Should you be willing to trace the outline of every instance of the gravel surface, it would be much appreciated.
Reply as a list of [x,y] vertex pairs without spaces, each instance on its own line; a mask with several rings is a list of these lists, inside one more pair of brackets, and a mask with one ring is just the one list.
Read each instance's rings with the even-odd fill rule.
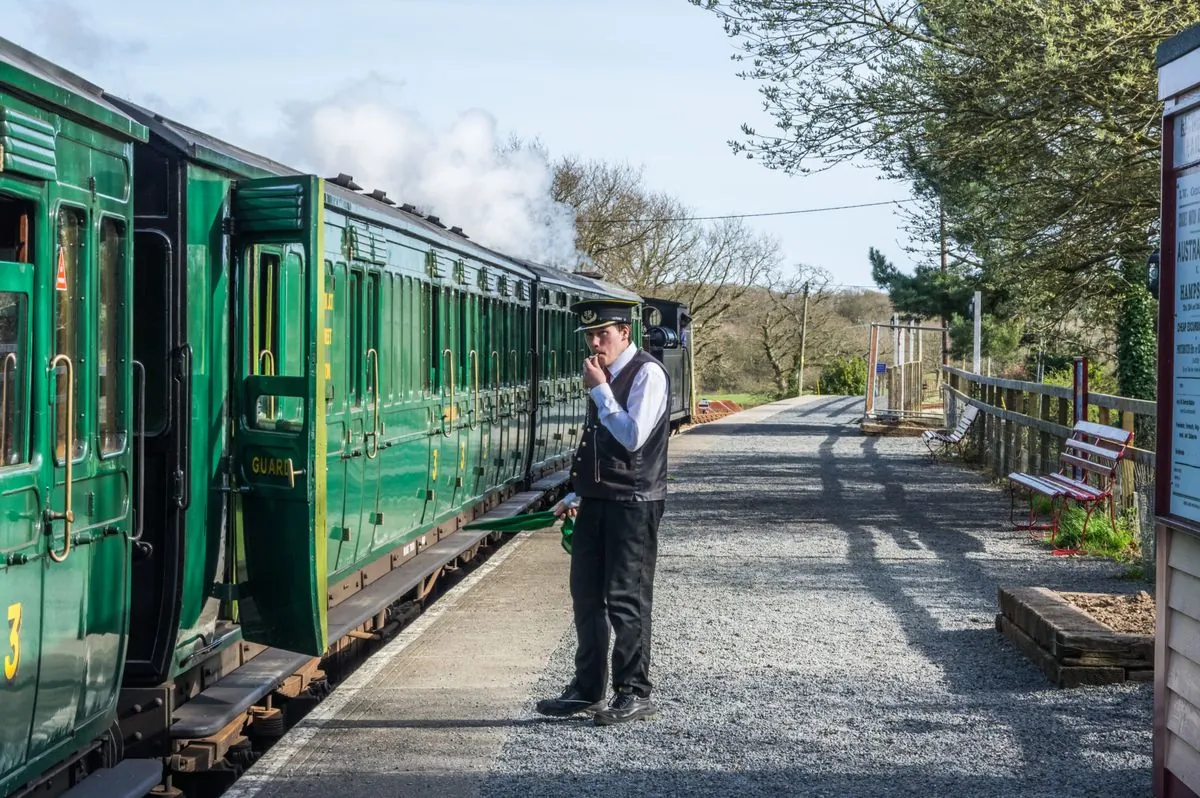
[[[994,630],[998,586],[1031,585],[1083,592],[1133,593],[1145,586],[1120,580],[1118,564],[1092,559],[1056,558],[1007,526],[1008,501],[1004,492],[962,466],[929,463],[917,438],[864,438],[855,426],[862,400],[832,398],[791,405],[751,425],[736,423],[741,415],[696,428],[672,441],[672,486],[662,527],[654,616],[654,681],[662,712],[658,720],[599,729],[582,719],[540,722],[531,710],[515,723],[484,792],[485,796],[784,795],[817,796],[1129,796],[1150,794],[1152,686],[1144,685],[1058,690]],[[574,632],[566,634],[540,679],[539,695],[556,695],[571,677]]]

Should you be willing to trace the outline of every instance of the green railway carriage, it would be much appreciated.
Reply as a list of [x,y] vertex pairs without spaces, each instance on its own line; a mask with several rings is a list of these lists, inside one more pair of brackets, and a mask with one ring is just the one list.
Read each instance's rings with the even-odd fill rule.
[[530,423],[528,329],[533,274],[405,207],[400,209],[335,182],[326,182],[324,207],[326,311],[325,340],[331,342],[326,393],[329,514],[327,535],[332,602],[336,604],[367,576],[362,570],[388,554],[397,567],[438,539],[431,531],[524,480],[524,440]]
[[[526,472],[535,480],[567,468],[581,433],[589,397],[582,383],[583,359],[590,354],[582,335],[576,332],[578,321],[570,306],[586,297],[605,295],[639,300],[638,296],[617,286],[603,283],[596,278],[564,271],[526,261],[521,262],[537,276],[538,283],[533,306],[537,360],[535,368],[538,379],[535,423],[527,449]],[[634,314],[633,341],[641,340],[640,314]]]
[[[346,176],[323,182],[113,98],[152,131],[137,160],[138,354],[148,365],[146,453],[148,542],[157,554],[135,576],[139,633],[132,637],[124,712],[127,753],[163,757],[213,738],[367,615],[378,618],[391,600],[425,591],[455,548],[442,542],[471,517],[539,481],[542,493],[558,483],[547,477],[568,458],[586,406],[578,375],[583,350],[568,303],[621,289],[501,256],[407,205],[396,209],[382,193],[362,194]],[[533,456],[542,437],[556,442],[554,451]],[[567,395],[572,401],[542,404],[534,397]],[[538,293],[558,299],[538,308]]]
[[7,794],[33,776],[73,756],[111,762],[119,749],[106,735],[116,706],[129,628],[129,588],[135,482],[132,464],[133,394],[130,301],[131,162],[134,142],[146,138],[145,129],[102,98],[98,89],[15,46],[0,41],[0,516],[0,660],[0,794]]
[[500,535],[460,528],[483,513],[510,514],[555,500],[588,407],[579,371],[587,351],[569,306],[583,297],[638,296],[596,279],[507,257],[379,192],[363,193],[347,175],[324,180],[251,153],[115,97],[0,39],[0,510],[6,513],[0,532],[0,714],[17,722],[0,724],[0,796],[63,788],[124,756],[131,794],[165,776],[184,789],[224,786],[248,760],[246,735],[282,725],[281,704],[321,690],[321,670],[363,638],[380,638],[391,626],[392,611],[423,602],[441,573],[467,561]]

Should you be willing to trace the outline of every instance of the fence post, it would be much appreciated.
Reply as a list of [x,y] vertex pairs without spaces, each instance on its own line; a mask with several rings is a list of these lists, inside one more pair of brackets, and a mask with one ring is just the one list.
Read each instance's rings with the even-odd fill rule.
[[[1058,422],[1060,426],[1071,428],[1070,416],[1070,412],[1071,399],[1059,397],[1058,401],[1059,405],[1058,410]],[[1063,441],[1056,436],[1054,439],[1054,451],[1053,457],[1056,461],[1063,449]]]
[[[996,474],[1007,474],[1012,472],[1012,440],[1014,423],[1006,417],[1001,424],[1001,436],[1000,467]],[[1004,409],[1012,410],[1013,391],[1009,389],[1002,389],[1001,394]]]
[[1083,356],[1074,357],[1073,386],[1073,424],[1083,421],[1087,421],[1089,416],[1088,409],[1088,359]]
[[[1049,470],[1051,436],[1046,430],[1039,430],[1038,473],[1043,473]],[[1053,397],[1042,393],[1040,397],[1040,409],[1039,418],[1049,423],[1052,419],[1052,408]]]
[[[986,434],[988,419],[987,414],[981,411],[972,433],[976,451],[979,455],[981,463],[986,453],[986,445],[987,439]],[[978,400],[985,401],[983,388],[976,382],[968,378],[969,395]]]
[[[1122,459],[1120,471],[1120,478],[1119,482],[1121,506],[1126,509],[1133,507],[1136,490],[1134,461],[1128,456]],[[1121,411],[1121,418],[1122,428],[1132,433],[1134,429],[1134,413],[1130,411]],[[1137,444],[1135,439],[1131,445]]]
[[[991,451],[991,466],[993,474],[999,474],[1003,428],[999,418],[993,416]],[[989,386],[990,395],[989,404],[995,408],[999,408],[1002,402],[1002,395],[999,389],[994,386]]]
[[[1027,473],[1034,470],[1035,462],[1035,451],[1037,440],[1037,431],[1031,424],[1022,436],[1022,447],[1021,470]],[[1030,392],[1022,392],[1022,414],[1036,419],[1038,410],[1037,394]]]
[[866,391],[864,416],[869,417],[874,413],[874,396],[876,384],[876,365],[878,357],[878,327],[873,323],[870,328],[869,347],[869,358]]

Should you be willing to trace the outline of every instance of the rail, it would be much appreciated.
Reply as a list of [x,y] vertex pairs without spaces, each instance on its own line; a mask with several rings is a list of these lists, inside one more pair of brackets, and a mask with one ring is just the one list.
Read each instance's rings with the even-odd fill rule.
[[977,407],[980,413],[970,433],[971,445],[998,479],[1014,471],[1045,473],[1057,469],[1059,456],[1076,420],[1089,420],[1134,431],[1134,442],[1118,471],[1115,493],[1121,506],[1133,507],[1135,494],[1140,496],[1145,508],[1153,493],[1154,451],[1138,444],[1154,440],[1154,427],[1157,408],[1156,402],[1102,394],[1092,394],[1067,387],[978,375],[944,365],[946,423],[953,427],[960,407],[965,404]]

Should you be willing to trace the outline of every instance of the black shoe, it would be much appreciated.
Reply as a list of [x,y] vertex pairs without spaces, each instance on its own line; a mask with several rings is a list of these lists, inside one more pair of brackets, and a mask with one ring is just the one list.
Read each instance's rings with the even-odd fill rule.
[[585,697],[575,686],[571,685],[557,698],[541,700],[536,704],[536,711],[540,714],[555,717],[568,717],[580,713],[593,713],[605,708],[605,700],[592,701]]
[[651,720],[657,717],[657,707],[649,697],[644,697],[631,693],[618,692],[612,699],[607,707],[595,713],[594,722],[597,726],[611,725],[636,720]]

